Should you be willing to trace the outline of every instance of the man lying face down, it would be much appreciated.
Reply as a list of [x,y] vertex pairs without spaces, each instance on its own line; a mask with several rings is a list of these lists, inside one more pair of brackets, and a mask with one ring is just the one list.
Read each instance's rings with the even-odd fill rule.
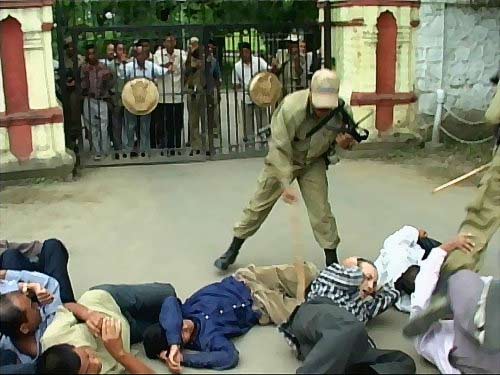
[[373,263],[363,258],[352,257],[345,260],[341,265],[333,264],[324,269],[312,283],[306,301],[296,309],[287,322],[280,327],[280,331],[284,333],[286,339],[296,352],[298,359],[303,360],[302,366],[297,369],[297,373],[342,373],[366,371],[386,373],[415,373],[415,365],[411,357],[402,352],[394,350],[381,350],[374,348],[365,327],[366,322],[384,311],[396,302],[400,292],[386,284],[377,290],[378,272]]
[[[297,284],[297,273],[294,265],[281,265],[265,267],[256,267],[252,265],[246,268],[239,269],[234,275],[204,287],[195,293],[183,303],[175,297],[167,298],[163,303],[158,324],[149,328],[144,334],[144,349],[149,358],[162,360],[172,372],[180,373],[183,366],[197,368],[223,370],[235,367],[239,360],[239,353],[230,339],[245,334],[257,323],[266,324],[271,322],[278,324],[285,321],[298,303],[296,298]],[[310,282],[318,275],[313,265],[305,263],[304,268],[306,283]],[[184,349],[191,350],[187,353]]]

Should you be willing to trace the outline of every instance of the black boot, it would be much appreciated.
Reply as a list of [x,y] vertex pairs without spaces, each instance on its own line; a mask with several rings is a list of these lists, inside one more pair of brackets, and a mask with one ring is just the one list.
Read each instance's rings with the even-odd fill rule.
[[232,243],[226,252],[216,260],[214,264],[218,269],[223,270],[227,270],[230,265],[234,263],[239,253],[241,247],[245,240],[246,239],[242,239],[235,237],[233,237]]
[[325,255],[325,262],[327,267],[334,263],[338,264],[337,249],[324,249]]

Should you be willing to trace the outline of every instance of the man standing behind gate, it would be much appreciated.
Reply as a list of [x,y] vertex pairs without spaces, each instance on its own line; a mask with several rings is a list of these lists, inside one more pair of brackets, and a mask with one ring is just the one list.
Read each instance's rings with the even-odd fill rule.
[[240,59],[235,65],[232,76],[235,90],[244,90],[240,102],[244,132],[244,142],[255,143],[255,122],[258,129],[268,125],[268,115],[265,109],[257,107],[250,98],[249,91],[250,82],[254,76],[261,72],[268,71],[268,65],[264,59],[253,55],[250,43],[246,42],[242,42],[239,46],[240,54]]
[[345,149],[350,149],[355,142],[351,135],[341,133],[331,126],[341,126],[343,121],[340,112],[326,124],[313,133],[310,133],[322,118],[328,116],[331,111],[339,106],[339,90],[340,82],[336,72],[324,68],[313,75],[310,89],[301,90],[286,96],[273,115],[271,123],[272,136],[264,167],[258,179],[258,189],[245,209],[241,220],[234,226],[234,237],[228,250],[215,261],[215,266],[224,271],[234,262],[245,239],[253,235],[261,226],[280,196],[287,203],[293,203],[298,200],[297,193],[290,185],[296,178],[309,214],[310,221],[316,240],[325,251],[327,265],[338,262],[336,249],[340,241],[335,220],[328,199],[328,185],[326,173],[327,166],[324,157],[334,143]]
[[84,99],[83,111],[84,115],[84,120],[91,131],[92,148],[95,160],[100,160],[102,155],[106,155],[109,153],[110,143],[108,132],[108,106],[107,102],[110,98],[110,93],[114,83],[114,79],[112,71],[103,64],[99,62],[96,49],[93,45],[89,45],[86,50],[86,64],[82,65],[81,80],[81,86]]
[[185,52],[176,48],[176,37],[171,34],[167,34],[165,40],[164,47],[155,52],[154,57],[155,64],[166,67],[170,73],[158,79],[159,103],[155,113],[155,117],[156,140],[160,148],[165,148],[165,143],[170,152],[171,156],[175,154],[174,148],[181,148],[181,137],[184,126],[184,105],[182,91],[182,79],[184,67],[187,57]]

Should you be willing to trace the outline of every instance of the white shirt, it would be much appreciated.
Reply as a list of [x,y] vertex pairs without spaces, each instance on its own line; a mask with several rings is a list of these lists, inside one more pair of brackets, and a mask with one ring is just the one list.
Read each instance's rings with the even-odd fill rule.
[[140,78],[144,77],[153,80],[156,78],[168,73],[168,70],[148,60],[145,61],[144,66],[144,70],[140,67],[135,59],[130,62],[126,64],[125,69],[126,79],[129,80],[136,78]]
[[236,63],[232,74],[233,84],[237,84],[241,85],[244,89],[245,95],[245,103],[251,103],[251,99],[248,93],[250,82],[253,77],[259,73],[268,70],[268,65],[266,61],[262,58],[252,55],[252,64],[243,64],[241,59]]
[[[449,354],[454,345],[454,322],[451,320],[441,320],[438,322],[434,323],[426,333],[416,338],[415,343],[416,351],[426,359],[437,366],[440,372],[444,374],[460,374],[460,371],[453,367],[449,361]],[[421,262],[420,269],[415,281],[415,290],[411,297],[411,305],[410,320],[427,308],[436,285],[439,278],[441,267],[447,255],[445,251],[440,248],[435,248],[431,252],[427,259]],[[484,283],[490,281],[492,277],[481,277]]]
[[[379,256],[375,262],[379,275],[379,282],[381,285],[388,284],[392,286],[405,271],[412,265],[419,265],[425,252],[417,243],[419,235],[418,229],[411,226],[405,226],[400,229],[391,235],[385,240]],[[396,307],[403,312],[410,312],[410,296],[402,292],[400,298],[396,303]]]
[[[174,49],[173,53],[169,54],[166,49],[159,49],[154,55],[154,63],[160,66],[172,62],[173,64],[173,70],[161,78],[158,78],[159,101],[162,103],[182,103],[182,90],[184,65],[187,59],[187,55],[186,52],[179,49]],[[175,92],[175,96],[171,94]]]

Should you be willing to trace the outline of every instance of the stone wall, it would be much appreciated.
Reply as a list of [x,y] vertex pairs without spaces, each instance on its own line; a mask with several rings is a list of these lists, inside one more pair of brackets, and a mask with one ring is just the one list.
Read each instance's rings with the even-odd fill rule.
[[458,114],[468,119],[480,119],[488,105],[493,94],[493,90],[489,79],[496,73],[500,66],[500,5],[480,6],[473,7],[469,5],[465,5],[459,0],[422,0],[420,11],[420,23],[417,39],[415,75],[416,75],[416,89],[419,94],[419,114],[434,115],[436,107],[436,89],[443,88],[446,94],[446,107],[451,109]]

